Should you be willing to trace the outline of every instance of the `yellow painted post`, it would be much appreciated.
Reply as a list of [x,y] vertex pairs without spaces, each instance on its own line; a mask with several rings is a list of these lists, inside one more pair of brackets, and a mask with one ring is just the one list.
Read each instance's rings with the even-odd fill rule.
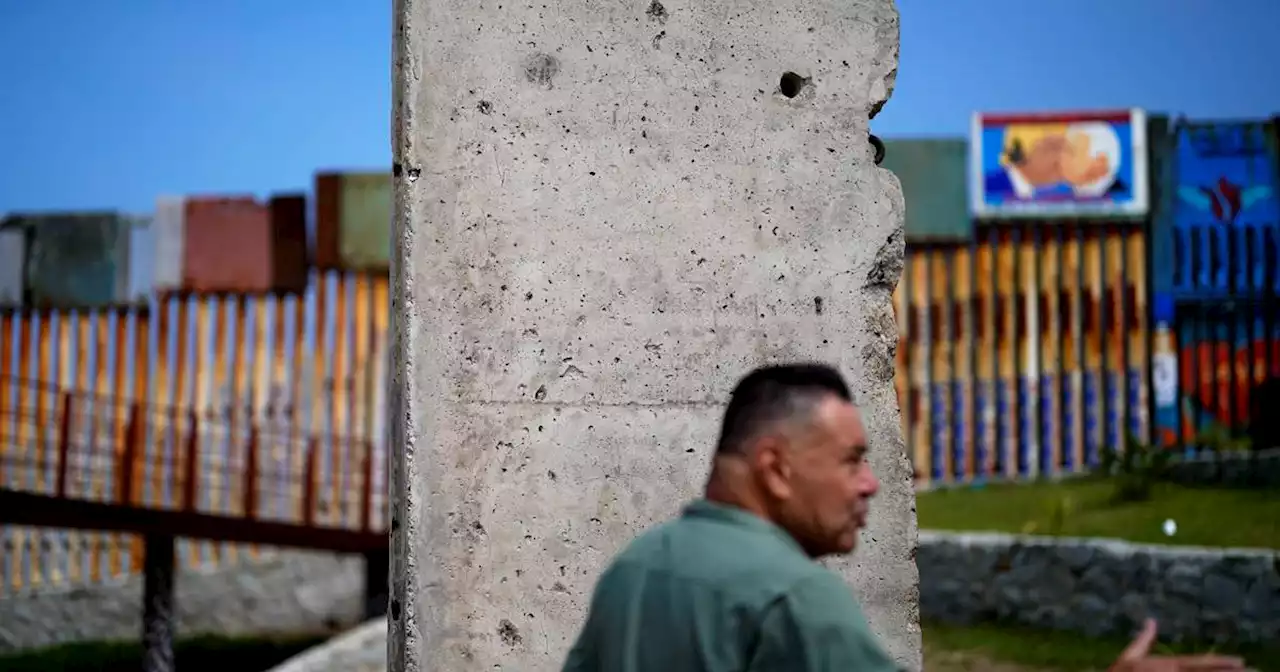
[[365,414],[368,388],[364,383],[371,371],[369,355],[371,319],[371,298],[369,275],[361,273],[354,275],[353,321],[351,370],[348,375],[349,384],[345,391],[347,399],[348,435],[352,438],[348,442],[348,468],[355,477],[348,480],[347,501],[355,503],[347,520],[348,524],[356,524],[364,518],[364,500],[360,495],[366,487],[364,466],[370,437],[366,432]]
[[998,382],[995,375],[994,354],[996,316],[994,306],[996,289],[991,282],[995,261],[992,248],[988,239],[989,231],[977,237],[974,277],[977,283],[971,289],[973,298],[970,302],[974,332],[969,346],[976,349],[974,360],[977,365],[975,390],[980,389],[984,401],[980,408],[975,402],[974,420],[980,413],[983,417],[982,432],[976,437],[983,449],[981,462],[975,465],[975,472],[983,478],[989,478],[994,474],[996,443],[995,421],[997,422],[995,389]]
[[[250,369],[248,398],[250,402],[248,420],[251,428],[256,428],[259,437],[256,445],[246,439],[246,451],[255,451],[256,455],[250,456],[246,454],[246,461],[241,464],[239,482],[244,483],[243,487],[254,488],[251,504],[256,509],[252,511],[242,511],[241,515],[263,516],[265,509],[267,517],[271,515],[269,507],[273,493],[263,488],[271,486],[273,478],[262,474],[274,474],[278,463],[274,458],[274,453],[266,442],[270,441],[270,434],[265,431],[265,410],[270,401],[270,375],[273,371],[271,359],[274,349],[268,330],[268,318],[272,313],[266,297],[258,296],[253,299],[253,326],[252,347],[248,350],[253,353]],[[259,466],[253,483],[245,482],[250,458],[255,460]],[[255,557],[258,551],[254,545],[247,545],[239,550]],[[243,509],[248,501],[242,492],[237,504],[238,509]]]
[[[31,415],[35,401],[31,395],[39,395],[39,386],[32,381],[33,333],[37,326],[43,328],[37,315],[24,311],[15,322],[18,332],[18,354],[14,420],[16,441],[13,447],[21,458],[23,466],[10,476],[19,489],[30,489],[34,484],[36,469],[32,460],[38,456],[32,442],[33,423]],[[32,578],[30,572],[24,572],[22,559],[30,552],[29,548],[31,532],[29,528],[21,528],[13,531],[13,557],[17,560],[13,564],[13,585],[15,589],[29,586]]]
[[996,356],[1001,376],[997,383],[1000,388],[999,395],[1006,400],[1004,415],[996,417],[996,422],[1002,423],[1001,444],[994,448],[1000,453],[1005,478],[1015,478],[1018,473],[1018,455],[1021,438],[1018,365],[1018,340],[1020,287],[1015,274],[1015,261],[1018,253],[1007,230],[1003,229],[992,232],[997,238],[995,257],[997,282],[995,292],[997,297]]
[[[134,482],[143,484],[146,468],[150,465],[151,477],[149,481],[153,493],[151,507],[163,505],[163,485],[165,477],[165,461],[158,437],[163,428],[159,425],[156,400],[157,392],[166,390],[153,380],[153,370],[159,370],[158,363],[166,360],[167,344],[166,331],[160,331],[156,340],[158,352],[153,353],[151,342],[154,328],[152,318],[141,310],[133,310],[131,314],[133,341],[132,373],[128,373],[128,348],[127,341],[128,325],[122,320],[117,324],[116,341],[117,371],[115,381],[115,397],[117,401],[114,432],[117,465],[122,463],[127,438],[127,425],[133,403],[140,409],[139,420],[142,425],[137,431],[142,442],[139,458],[135,465],[123,465],[119,468],[134,468]],[[108,564],[118,567],[120,560],[118,553],[127,539],[130,547],[130,572],[140,572],[144,556],[141,537],[116,535],[112,541],[113,557]]]
[[[232,297],[234,309],[234,329],[231,337],[235,347],[232,353],[231,365],[232,405],[232,422],[226,464],[234,467],[238,473],[247,464],[246,453],[249,416],[245,411],[249,399],[247,353],[252,344],[247,343],[248,298],[241,293]],[[217,510],[226,514],[236,515],[239,503],[243,501],[240,479],[236,478],[231,481],[226,489],[230,501]],[[227,545],[219,549],[233,563],[237,555],[236,549]]]
[[384,439],[387,419],[385,395],[389,358],[389,275],[379,274],[373,280],[373,302],[372,321],[373,339],[371,375],[367,376],[369,410],[366,416],[369,424],[367,434],[370,446],[382,446],[382,450],[376,452],[372,473],[375,479],[374,497],[375,507],[373,519],[377,530],[386,529],[387,491],[387,463],[388,458]]
[[302,424],[304,416],[302,408],[307,377],[303,372],[307,362],[306,300],[304,295],[293,298],[293,318],[290,334],[293,346],[293,372],[288,384],[289,392],[289,400],[287,418],[289,426],[288,435],[292,454],[290,482],[295,484],[294,500],[297,504],[297,521],[307,520],[308,513],[302,508],[307,504],[304,500],[307,456],[307,448],[310,444],[310,438],[313,432]]
[[[1152,442],[1151,420],[1148,416],[1147,396],[1149,388],[1149,355],[1147,338],[1149,307],[1147,291],[1147,236],[1141,229],[1133,228],[1126,231],[1126,262],[1128,281],[1134,288],[1134,299],[1130,312],[1134,319],[1133,328],[1128,330],[1131,375],[1136,379],[1131,382],[1137,389],[1136,400],[1138,406],[1131,411],[1138,416],[1137,426],[1139,438]],[[1249,363],[1252,372],[1254,362]]]
[[931,478],[932,471],[931,444],[932,417],[930,411],[931,380],[928,372],[932,356],[931,343],[935,337],[931,332],[931,308],[929,286],[926,282],[930,258],[924,251],[907,254],[907,269],[910,273],[910,299],[914,332],[910,336],[909,392],[908,397],[912,399],[912,430],[911,441],[915,466],[922,482],[927,483]]
[[[952,399],[953,413],[959,414],[962,421],[958,424],[953,420],[951,427],[953,474],[962,474],[965,481],[974,476],[974,446],[971,439],[976,416],[972,390],[975,374],[970,365],[970,354],[975,345],[970,329],[972,314],[970,309],[973,290],[971,279],[972,254],[968,246],[958,246],[948,250],[954,260],[951,267],[953,273],[951,295],[954,302],[950,307],[952,312],[950,317],[951,331],[950,345],[953,376],[949,393]],[[957,389],[960,389],[959,399],[955,398]],[[953,464],[958,457],[961,464]]]
[[[1035,297],[1040,308],[1038,338],[1040,368],[1036,387],[1041,399],[1037,407],[1041,415],[1038,427],[1041,461],[1040,474],[1056,474],[1060,463],[1060,452],[1058,426],[1061,416],[1057,380],[1058,374],[1058,353],[1060,328],[1059,317],[1059,301],[1056,284],[1058,278],[1056,232],[1052,230],[1042,230],[1039,248],[1040,280],[1035,292]],[[1047,456],[1048,464],[1043,461]]]
[[348,309],[350,280],[351,276],[344,272],[338,274],[337,287],[334,298],[334,323],[332,357],[333,366],[331,404],[330,412],[333,419],[333,436],[331,469],[332,497],[336,508],[333,523],[347,528],[351,515],[351,505],[357,500],[350,488],[352,469],[350,431],[347,398],[350,388],[350,355]]
[[1040,385],[1042,366],[1039,344],[1041,329],[1040,325],[1044,317],[1041,313],[1039,303],[1040,298],[1038,281],[1036,274],[1038,251],[1030,232],[1024,229],[1019,252],[1022,277],[1019,283],[1022,303],[1019,307],[1022,318],[1017,356],[1021,359],[1023,379],[1019,384],[1027,387],[1026,404],[1023,410],[1027,421],[1019,449],[1028,456],[1032,475],[1043,473],[1040,462],[1041,416]]
[[1085,356],[1084,367],[1093,383],[1092,407],[1086,411],[1093,420],[1093,427],[1088,440],[1099,448],[1106,445],[1105,422],[1101,412],[1107,372],[1102,368],[1102,351],[1106,327],[1101,321],[1104,296],[1101,279],[1102,251],[1101,233],[1090,229],[1084,244],[1085,286],[1083,292],[1088,298],[1089,328],[1085,336]]
[[10,423],[13,416],[11,393],[13,381],[12,360],[14,341],[14,328],[15,318],[12,311],[5,310],[0,313],[0,486],[13,488],[13,470],[8,468],[8,462],[20,449],[10,445]]
[[952,384],[956,374],[952,367],[953,335],[952,324],[952,307],[949,302],[948,295],[952,280],[949,276],[946,261],[950,250],[934,249],[928,253],[930,268],[930,302],[939,317],[931,334],[932,360],[930,385],[940,398],[938,402],[943,410],[941,417],[931,412],[931,424],[940,423],[944,431],[933,431],[930,443],[939,442],[943,445],[930,445],[934,455],[941,453],[943,482],[954,481],[953,449],[954,435],[950,429],[954,426]]
[[[333,349],[327,337],[326,327],[329,309],[328,284],[329,274],[317,271],[314,286],[315,294],[313,332],[313,360],[310,421],[311,433],[320,438],[318,450],[323,450],[327,446],[332,446],[332,432],[329,432],[331,413],[328,398],[329,387],[326,380],[329,374]],[[317,497],[314,505],[317,509],[315,519],[320,525],[332,525],[337,517],[338,504],[323,487],[327,477],[336,472],[336,465],[320,459],[317,455],[317,492],[322,494]],[[328,453],[332,458],[332,449]]]

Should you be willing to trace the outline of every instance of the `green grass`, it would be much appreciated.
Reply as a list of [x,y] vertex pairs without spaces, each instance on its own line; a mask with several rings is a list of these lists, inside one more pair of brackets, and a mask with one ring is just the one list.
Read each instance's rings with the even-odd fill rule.
[[[986,660],[1023,666],[1040,670],[1055,670],[1063,672],[1081,672],[1107,669],[1128,642],[1123,639],[1093,639],[1070,633],[1032,629],[1006,625],[956,626],[927,623],[922,626],[927,659],[936,663],[944,661],[947,653],[975,654]],[[1242,656],[1252,669],[1280,671],[1280,645],[1266,646],[1211,647],[1193,644],[1170,645],[1158,644],[1154,652],[1158,654],[1191,653],[1217,653]]]
[[[926,669],[947,672],[970,670],[1083,672],[1105,670],[1127,643],[1124,639],[1093,639],[1070,633],[1038,630],[1006,625],[959,626],[924,623],[923,632],[926,654]],[[274,638],[258,637],[231,638],[203,637],[180,641],[177,648],[177,667],[184,672],[254,672],[266,670],[327,639],[327,635],[306,635]],[[45,672],[52,669],[62,672],[134,672],[138,669],[142,651],[137,643],[98,642],[72,644],[0,656],[0,670],[7,672]],[[1216,652],[1243,656],[1253,669],[1280,671],[1280,647],[1208,647],[1189,644],[1177,646],[1159,646],[1157,653]]]
[[[1064,536],[1115,538],[1147,543],[1223,547],[1280,548],[1280,492],[1185,487],[1172,484],[1157,484],[1150,500],[1131,503],[1115,503],[1112,483],[1094,477],[1052,482],[1017,484],[994,484],[979,488],[938,489],[917,494],[919,524],[922,529],[961,531],[987,531]],[[1174,520],[1178,527],[1174,536],[1166,536],[1162,528],[1166,518]]]
[[[329,635],[297,635],[293,636],[228,638],[224,637],[199,637],[180,640],[175,648],[176,668],[185,672],[258,672],[272,668],[299,653],[328,639]],[[7,672],[46,672],[52,670],[63,672],[137,672],[143,657],[140,643],[114,642],[89,642],[69,644],[11,654],[0,654],[0,670]]]

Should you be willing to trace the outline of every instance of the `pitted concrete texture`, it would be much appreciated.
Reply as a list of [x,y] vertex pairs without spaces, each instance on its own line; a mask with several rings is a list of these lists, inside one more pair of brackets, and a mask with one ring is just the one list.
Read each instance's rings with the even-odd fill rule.
[[[363,559],[305,552],[277,552],[260,559],[211,570],[181,570],[176,578],[177,633],[181,636],[200,634],[255,634],[312,632],[330,630],[359,622],[362,613]],[[142,577],[134,577],[118,583],[13,595],[0,599],[0,651],[10,651],[76,641],[137,640],[142,632]]]
[[898,15],[890,0],[651,0],[539,3],[403,0],[396,5],[394,54],[396,217],[392,279],[395,332],[393,378],[391,669],[396,671],[557,670],[582,620],[592,585],[605,562],[640,530],[675,514],[703,485],[726,396],[738,378],[766,361],[816,360],[835,364],[848,375],[870,431],[873,466],[885,483],[857,557],[839,563],[891,653],[909,669],[920,669],[914,502],[892,382],[897,335],[890,298],[903,266],[903,198],[895,176],[873,166],[868,120],[889,96],[897,67]]

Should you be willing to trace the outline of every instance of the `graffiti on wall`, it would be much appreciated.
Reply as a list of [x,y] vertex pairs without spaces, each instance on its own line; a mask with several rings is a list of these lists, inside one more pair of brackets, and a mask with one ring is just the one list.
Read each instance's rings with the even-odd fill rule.
[[1280,240],[1280,205],[1276,193],[1276,153],[1274,129],[1269,123],[1185,124],[1176,130],[1172,226],[1161,226],[1161,235],[1172,235],[1171,291],[1165,315],[1157,316],[1156,332],[1173,335],[1157,345],[1157,356],[1170,359],[1176,349],[1176,373],[1167,380],[1172,389],[1157,394],[1159,433],[1165,442],[1192,441],[1198,434],[1216,426],[1239,432],[1248,429],[1253,391],[1267,379],[1280,373],[1280,335],[1273,304],[1280,282],[1275,269]]

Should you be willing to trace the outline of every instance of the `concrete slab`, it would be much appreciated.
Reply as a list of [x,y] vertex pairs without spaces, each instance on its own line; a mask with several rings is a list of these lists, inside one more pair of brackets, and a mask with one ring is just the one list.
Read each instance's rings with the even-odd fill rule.
[[873,165],[868,121],[890,95],[897,67],[898,16],[891,0],[734,0],[536,3],[399,0],[394,19],[396,223],[393,233],[392,536],[391,671],[557,670],[581,621],[596,575],[611,555],[643,528],[670,516],[701,490],[725,399],[737,379],[758,363],[815,359],[838,365],[849,376],[873,440],[873,462],[885,484],[860,553],[837,564],[861,597],[874,628],[907,669],[920,669],[914,500],[892,381],[897,336],[890,297],[903,263],[903,200],[896,177]]

